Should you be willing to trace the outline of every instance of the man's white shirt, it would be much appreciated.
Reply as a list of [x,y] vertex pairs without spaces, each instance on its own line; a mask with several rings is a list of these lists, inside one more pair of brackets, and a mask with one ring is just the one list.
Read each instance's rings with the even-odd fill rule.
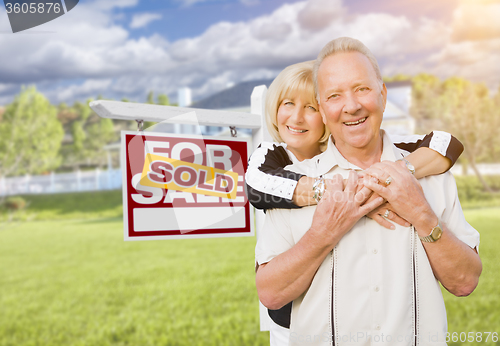
[[[332,333],[336,345],[415,345],[445,345],[445,336],[447,329],[445,308],[439,283],[434,276],[424,249],[413,227],[396,226],[395,230],[386,229],[371,219],[363,217],[341,240],[320,266],[308,290],[293,302],[290,332],[290,345],[332,345]],[[310,228],[316,206],[297,209],[275,209],[267,212],[265,222],[256,247],[256,260],[259,264],[266,263],[294,246]],[[441,222],[462,241],[472,248],[479,246],[479,234],[465,219],[459,202],[455,181],[450,172],[441,175],[427,177],[419,180],[427,200]],[[314,158],[300,162],[292,157],[293,164],[285,168],[314,178],[320,175],[330,178],[337,173],[347,178],[350,170],[361,170],[344,158],[330,140],[327,150]],[[409,154],[394,146],[387,135],[381,129],[383,137],[383,151],[381,160],[394,161]]]

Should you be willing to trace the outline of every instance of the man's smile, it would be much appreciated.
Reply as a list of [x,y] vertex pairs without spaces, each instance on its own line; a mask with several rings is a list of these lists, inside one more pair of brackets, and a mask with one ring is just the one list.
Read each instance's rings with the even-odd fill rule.
[[356,121],[350,122],[344,122],[345,125],[350,126],[354,126],[365,122],[367,118],[368,117],[365,117]]

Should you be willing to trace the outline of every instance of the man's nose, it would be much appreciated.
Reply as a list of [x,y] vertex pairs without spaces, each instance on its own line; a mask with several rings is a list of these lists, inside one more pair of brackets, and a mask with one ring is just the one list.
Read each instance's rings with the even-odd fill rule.
[[346,98],[346,99],[343,110],[346,113],[351,114],[355,114],[360,108],[361,110],[361,105],[357,99],[354,95],[348,95]]

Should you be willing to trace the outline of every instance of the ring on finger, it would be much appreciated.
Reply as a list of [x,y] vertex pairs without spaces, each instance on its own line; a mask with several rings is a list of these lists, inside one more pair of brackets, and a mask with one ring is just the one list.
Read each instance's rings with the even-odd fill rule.
[[383,216],[384,218],[388,218],[390,214],[390,212],[388,209],[384,212]]
[[386,180],[385,182],[386,186],[390,185],[392,181],[392,177],[390,175]]

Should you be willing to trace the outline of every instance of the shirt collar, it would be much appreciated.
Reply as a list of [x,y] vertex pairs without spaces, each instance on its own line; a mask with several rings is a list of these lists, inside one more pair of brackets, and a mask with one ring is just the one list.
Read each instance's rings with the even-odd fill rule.
[[[341,168],[347,170],[362,170],[361,168],[351,163],[346,159],[342,155],[338,150],[333,141],[333,137],[330,136],[327,149],[323,153],[316,156],[313,160],[316,160],[317,168],[317,174],[322,175],[328,172],[338,165]],[[392,142],[383,129],[380,129],[383,140],[383,148],[381,157],[381,161],[394,161],[403,156],[401,152]]]

